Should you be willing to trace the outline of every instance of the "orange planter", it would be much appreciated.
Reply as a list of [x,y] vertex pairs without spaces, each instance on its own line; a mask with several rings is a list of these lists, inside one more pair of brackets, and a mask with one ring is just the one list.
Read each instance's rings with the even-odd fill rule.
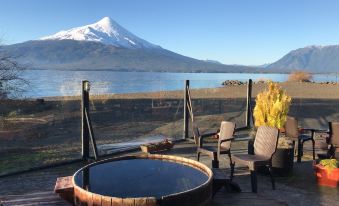
[[315,165],[314,166],[315,172],[318,184],[323,186],[334,187],[334,188],[339,186],[339,168],[335,169],[334,169],[330,172],[327,171],[322,165],[318,164],[317,164]]

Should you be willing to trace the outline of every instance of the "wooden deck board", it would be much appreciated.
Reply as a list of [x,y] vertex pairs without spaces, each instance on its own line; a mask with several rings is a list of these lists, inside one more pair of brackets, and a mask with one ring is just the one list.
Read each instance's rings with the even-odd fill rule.
[[[281,206],[285,206],[288,204],[272,199],[266,198],[256,194],[250,192],[234,193],[228,193],[224,190],[220,190],[214,197],[212,201],[212,206],[243,206],[250,205],[254,206],[269,205]],[[14,195],[8,196],[1,202],[1,206],[32,206],[34,205],[45,206],[49,205],[54,206],[64,205],[66,206],[70,204],[62,199],[57,195],[50,191],[48,192],[44,192],[34,193],[22,195]]]
[[52,191],[48,191],[46,192],[39,192],[27,194],[19,195],[9,195],[0,199],[0,205],[3,206],[15,206],[13,205],[20,206],[39,205],[39,206],[56,205],[54,206],[62,205],[66,205],[64,206],[71,205],[69,203],[62,199],[56,194]]
[[214,197],[212,201],[212,205],[215,206],[221,206],[225,205],[230,206],[260,206],[267,205],[282,206],[286,206],[287,204],[283,202],[278,201],[274,199],[267,198],[260,196],[260,195],[249,192],[233,193],[226,193],[226,191],[222,190],[221,189]]

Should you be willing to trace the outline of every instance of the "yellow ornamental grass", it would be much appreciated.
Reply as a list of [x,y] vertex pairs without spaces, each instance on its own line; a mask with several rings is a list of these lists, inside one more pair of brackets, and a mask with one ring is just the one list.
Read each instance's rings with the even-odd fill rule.
[[285,91],[276,83],[268,82],[268,88],[264,91],[258,94],[256,98],[256,105],[254,109],[255,126],[257,127],[265,125],[278,128],[282,128],[285,123],[291,101],[291,97],[287,95]]

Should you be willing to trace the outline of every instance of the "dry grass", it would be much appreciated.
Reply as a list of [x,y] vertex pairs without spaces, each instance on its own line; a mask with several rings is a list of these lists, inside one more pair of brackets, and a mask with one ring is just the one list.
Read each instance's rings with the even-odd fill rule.
[[311,73],[303,71],[295,71],[291,73],[290,73],[288,77],[288,81],[293,82],[310,82],[312,79],[313,78]]

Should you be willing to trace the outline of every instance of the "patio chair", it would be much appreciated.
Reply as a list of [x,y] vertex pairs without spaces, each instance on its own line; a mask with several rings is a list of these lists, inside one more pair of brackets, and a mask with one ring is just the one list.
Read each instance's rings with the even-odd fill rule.
[[200,134],[199,129],[196,124],[193,124],[193,134],[195,142],[197,146],[197,159],[199,162],[200,158],[200,153],[210,156],[212,159],[212,167],[215,168],[219,168],[219,163],[220,155],[223,154],[228,154],[231,163],[231,152],[230,148],[231,146],[231,142],[235,129],[235,123],[231,122],[223,121],[221,123],[218,142],[217,146],[205,146],[203,143],[203,139],[206,137],[215,135],[217,133],[214,133],[203,135]]
[[[315,141],[313,136],[314,134],[315,133],[311,131],[314,129],[307,129],[298,127],[298,122],[296,118],[289,116],[288,115],[285,125],[285,133],[286,137],[287,137],[297,142],[298,142],[297,151],[297,162],[301,162],[301,158],[303,155],[303,146],[306,141],[312,141],[313,159],[314,161],[315,159]],[[307,134],[303,133],[306,131],[311,132],[311,134]]]
[[338,153],[339,153],[339,122],[329,122],[329,146],[330,144],[329,151],[329,157],[335,157],[335,154]]
[[251,177],[251,182],[252,192],[257,193],[257,173],[256,175],[257,169],[261,166],[268,166],[272,184],[272,189],[275,190],[275,182],[274,178],[272,174],[272,155],[276,152],[278,141],[279,133],[278,129],[272,127],[264,126],[260,126],[257,131],[254,143],[254,154],[238,154],[232,155],[233,163],[231,166],[231,180],[233,179],[234,169],[236,163],[240,164],[245,165],[249,168]]

